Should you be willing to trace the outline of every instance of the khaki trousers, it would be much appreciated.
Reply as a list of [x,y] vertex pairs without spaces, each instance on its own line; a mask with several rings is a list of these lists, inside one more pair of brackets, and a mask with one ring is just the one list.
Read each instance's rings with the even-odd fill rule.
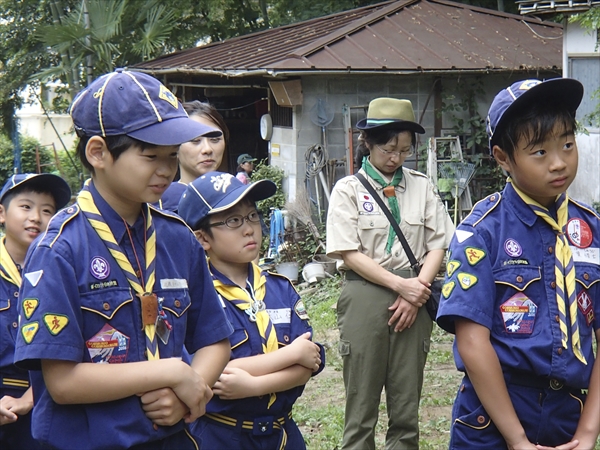
[[382,389],[385,388],[388,422],[385,449],[418,449],[419,442],[418,410],[423,380],[423,373],[430,342],[430,338],[433,324],[424,307],[420,308],[417,318],[411,328],[398,333],[386,324],[392,314],[388,309],[397,298],[397,294],[387,289],[364,280],[352,272],[348,276],[337,305],[338,325],[340,332],[339,350],[343,360],[343,375],[346,393],[345,422],[342,449],[375,450],[375,432]]

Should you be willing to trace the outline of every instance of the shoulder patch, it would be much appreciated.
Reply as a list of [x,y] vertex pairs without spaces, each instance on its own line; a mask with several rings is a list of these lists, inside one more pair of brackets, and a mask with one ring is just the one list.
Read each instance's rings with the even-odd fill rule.
[[308,314],[306,310],[302,300],[298,300],[295,305],[294,307],[294,311],[300,319],[304,320],[308,320],[309,318]]

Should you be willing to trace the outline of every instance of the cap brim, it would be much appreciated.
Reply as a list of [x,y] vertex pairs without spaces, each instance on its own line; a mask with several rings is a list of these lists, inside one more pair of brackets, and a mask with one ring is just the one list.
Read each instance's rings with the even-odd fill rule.
[[388,123],[382,124],[369,124],[367,118],[363,118],[356,123],[356,128],[360,130],[367,130],[378,129],[382,130],[386,129],[404,131],[412,131],[416,133],[423,134],[425,133],[425,129],[419,124],[415,122],[409,121],[405,121],[397,119],[389,119],[394,120]]
[[187,117],[179,117],[166,120],[132,132],[127,133],[128,136],[150,144],[164,146],[179,145],[192,140],[200,136],[204,136],[217,137],[222,135],[221,130],[200,123]]
[[248,185],[243,185],[235,189],[228,192],[217,204],[213,205],[213,209],[207,214],[210,215],[215,214],[231,208],[245,198],[247,198],[254,202],[266,199],[274,195],[277,189],[275,183],[269,180],[264,179],[252,183]]
[[59,176],[45,173],[32,176],[16,184],[4,193],[0,199],[1,202],[6,195],[15,189],[20,186],[29,185],[37,190],[50,192],[53,196],[56,202],[56,210],[59,210],[65,207],[71,199],[71,190],[68,184]]
[[541,101],[550,103],[553,105],[562,104],[570,112],[575,113],[580,104],[583,97],[584,89],[582,84],[578,80],[567,78],[555,78],[540,83],[531,88],[515,99],[505,111],[495,127],[493,135],[490,141],[490,153],[495,142],[494,137],[500,135],[499,132],[512,117],[520,112],[528,103]]

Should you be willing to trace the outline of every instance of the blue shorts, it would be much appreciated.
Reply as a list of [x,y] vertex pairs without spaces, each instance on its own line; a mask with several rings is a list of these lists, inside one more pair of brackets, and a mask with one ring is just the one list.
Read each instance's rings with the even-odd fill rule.
[[[518,380],[516,385],[508,377],[507,386],[513,406],[530,442],[537,444],[553,447],[570,441],[575,433],[585,400],[586,395],[579,390],[555,386],[551,388],[548,379],[548,386],[543,387],[541,379],[529,382],[524,378]],[[468,377],[464,377],[455,400],[452,413],[451,439],[449,448],[453,450],[494,449],[502,450],[507,448],[506,442],[481,404]]]

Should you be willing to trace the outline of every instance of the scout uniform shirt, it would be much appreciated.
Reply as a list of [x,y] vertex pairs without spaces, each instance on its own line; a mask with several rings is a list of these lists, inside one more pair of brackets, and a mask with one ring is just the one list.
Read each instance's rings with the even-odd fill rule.
[[[574,389],[587,389],[594,361],[592,346],[594,330],[600,327],[600,218],[591,208],[569,199],[568,220],[565,232],[573,255],[576,281],[577,317],[582,352],[588,364],[579,361],[573,352],[570,337],[566,348],[562,346],[559,313],[556,297],[555,255],[556,235],[552,228],[521,199],[509,182],[502,194],[496,193],[480,201],[458,228],[450,246],[445,281],[437,322],[445,331],[454,332],[454,321],[458,318],[466,318],[489,329],[491,342],[497,354],[504,372],[517,372],[539,377],[555,379]],[[454,354],[458,370],[465,372],[465,368],[455,345]]]
[[160,201],[153,205],[165,210],[176,212],[178,209],[179,202],[181,198],[186,190],[187,184],[178,181],[172,182],[164,193]]
[[[399,240],[395,236],[390,254],[385,252],[390,226],[390,222],[377,203],[358,179],[352,175],[339,180],[332,191],[327,223],[331,229],[327,234],[327,256],[341,260],[340,252],[354,250],[367,255],[386,270],[410,269],[410,263]],[[454,227],[439,197],[435,193],[432,185],[427,177],[419,172],[401,167],[404,176],[395,190],[401,217],[400,227],[417,261],[421,263],[428,251],[447,248],[451,238]],[[359,172],[371,183],[387,204],[381,185],[374,183],[361,168]],[[349,269],[342,264],[341,269]]]
[[5,395],[9,395],[13,397],[21,397],[29,386],[29,372],[15,366],[13,362],[16,336],[18,332],[18,299],[21,274],[20,269],[13,261],[4,246],[4,236],[0,240],[0,340],[1,344],[0,349],[0,398]]
[[[288,278],[278,274],[267,272],[262,272],[266,280],[266,291],[263,301],[276,332],[278,345],[280,348],[291,343],[299,336],[307,332],[313,332],[309,322],[308,314],[300,297]],[[278,392],[273,403],[269,405],[272,400],[269,395],[233,400],[221,400],[216,394],[207,406],[207,413],[216,413],[236,417],[258,417],[266,415],[280,417],[290,412],[293,404],[303,391],[305,386],[299,386],[283,392]],[[248,357],[264,353],[262,342],[256,323],[251,321],[249,315],[229,301],[223,298],[226,314],[234,330],[229,337],[231,345],[231,359]],[[211,266],[210,269],[215,279],[221,281],[224,285],[235,286],[235,284]],[[248,281],[251,286],[255,285],[254,274],[250,263]],[[323,348],[321,345],[321,364],[318,374],[324,367],[325,361]]]
[[[139,300],[125,275],[94,228],[90,224],[78,203],[60,212],[51,220],[46,234],[28,256],[23,276],[20,311],[20,326],[14,361],[27,369],[40,369],[40,359],[116,364],[147,360],[146,345]],[[226,338],[232,332],[214,291],[203,250],[189,229],[175,216],[168,216],[157,210],[144,208],[145,215],[151,212],[156,236],[155,281],[153,292],[162,300],[162,311],[171,327],[166,343],[158,339],[160,358],[181,357],[185,344],[190,353]],[[144,415],[138,395],[103,403],[63,405],[55,403],[45,387],[41,372],[32,372],[35,401],[33,416],[33,436],[45,444],[59,448],[123,448],[165,438],[181,430],[184,426],[182,421],[171,427],[153,427],[153,422]],[[89,189],[95,204],[119,245],[135,269],[146,267],[144,259],[145,223],[142,216],[131,227],[109,206],[90,182]],[[136,263],[129,232],[140,264]]]

